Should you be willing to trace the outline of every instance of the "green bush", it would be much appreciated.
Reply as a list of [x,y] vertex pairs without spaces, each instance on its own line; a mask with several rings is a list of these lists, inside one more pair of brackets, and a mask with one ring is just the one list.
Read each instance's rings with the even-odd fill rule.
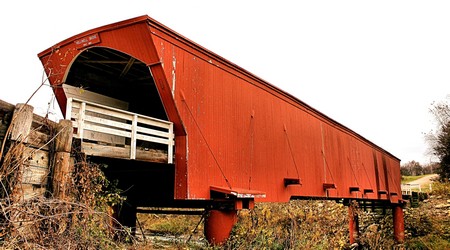
[[450,182],[434,182],[432,185],[432,189],[433,189],[431,193],[433,195],[446,197],[450,197]]

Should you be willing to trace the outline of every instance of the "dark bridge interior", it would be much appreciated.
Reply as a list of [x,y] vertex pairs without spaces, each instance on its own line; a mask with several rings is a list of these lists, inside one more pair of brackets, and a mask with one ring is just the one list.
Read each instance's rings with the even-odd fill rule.
[[82,52],[76,59],[71,67],[65,83],[73,86],[78,87],[107,96],[115,98],[129,103],[129,111],[160,119],[167,120],[167,116],[149,69],[144,63],[128,55],[116,50],[100,47],[93,47]]

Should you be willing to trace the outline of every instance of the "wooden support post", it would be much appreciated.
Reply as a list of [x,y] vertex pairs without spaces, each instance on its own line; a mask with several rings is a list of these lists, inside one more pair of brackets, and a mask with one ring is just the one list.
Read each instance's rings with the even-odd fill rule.
[[53,175],[53,193],[54,197],[63,200],[67,199],[66,198],[66,193],[67,185],[68,181],[67,181],[71,171],[70,166],[70,153],[62,152],[55,152],[54,170]]
[[72,122],[69,120],[61,120],[57,127],[57,132],[55,140],[55,155],[54,159],[53,180],[53,191],[54,197],[63,200],[67,199],[66,198],[67,187],[72,170],[70,164],[70,155],[73,133]]
[[58,152],[63,152],[70,153],[71,151],[73,135],[73,131],[72,122],[69,120],[60,120],[58,124],[56,129],[55,146],[55,151]]
[[[9,130],[10,138],[13,142],[8,152],[11,156],[10,161],[5,164],[14,167],[15,174],[14,179],[10,182],[12,191],[9,195],[10,201],[12,204],[22,202],[25,200],[25,193],[23,185],[23,177],[28,160],[25,154],[26,145],[24,144],[28,142],[28,137],[30,133],[33,120],[33,107],[25,104],[17,104],[14,111],[12,121],[8,130]],[[9,212],[10,216],[9,220],[12,224],[15,230],[12,231],[11,237],[13,238],[19,235],[27,235],[27,231],[30,230],[30,225],[23,221],[21,217],[22,212],[16,207],[12,206],[12,208]],[[6,135],[8,137],[8,131]]]
[[28,140],[28,136],[30,132],[33,119],[33,107],[29,105],[23,104],[17,104],[14,111],[11,125],[10,129],[10,137],[12,141],[17,142],[14,146],[14,150],[15,154],[14,156],[17,167],[17,173],[16,177],[18,181],[15,185],[11,194],[10,195],[13,202],[22,201],[24,200],[24,193],[21,182],[24,170],[25,166],[26,157],[23,155],[25,151],[25,145],[21,143],[26,143]]
[[32,123],[33,119],[33,107],[29,105],[25,104],[17,104],[15,108],[12,120],[11,136],[11,140],[16,141],[27,142],[29,133],[30,133]]
[[358,214],[356,210],[357,208],[350,204],[348,209],[349,213],[349,230],[350,244],[352,244],[358,241],[359,233],[359,221]]
[[404,243],[404,236],[405,238],[404,229],[404,225],[403,208],[400,206],[394,206],[393,209],[393,220],[394,234],[394,238],[397,243]]
[[12,188],[12,192],[8,195],[13,203],[18,202],[22,202],[25,198],[25,194],[22,182],[26,162],[26,158],[24,154],[26,146],[22,143],[17,143],[9,149],[8,154],[12,155],[11,161],[7,163],[12,165],[16,168],[15,171],[16,171],[15,180],[11,182]]

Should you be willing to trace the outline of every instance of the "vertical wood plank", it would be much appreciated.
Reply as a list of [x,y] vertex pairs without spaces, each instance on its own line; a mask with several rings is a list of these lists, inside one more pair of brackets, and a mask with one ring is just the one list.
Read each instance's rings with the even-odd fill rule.
[[131,138],[131,142],[130,151],[131,149],[130,155],[130,159],[136,159],[136,147],[137,141],[136,137],[137,133],[138,117],[136,114],[133,116],[132,125]]
[[83,140],[84,124],[86,109],[86,103],[82,101],[78,116],[78,120],[77,137],[82,140]]
[[73,137],[73,133],[72,122],[69,120],[60,120],[57,126],[57,134],[55,140],[55,151],[58,152],[65,152],[70,153],[71,151],[71,146]]
[[67,120],[71,120],[72,112],[72,106],[73,100],[72,98],[68,98],[67,101],[66,106],[66,110],[65,117]]
[[171,164],[173,163],[173,152],[174,140],[173,127],[173,123],[170,123],[169,129],[168,144],[168,163]]
[[71,175],[72,170],[70,164],[70,153],[64,152],[56,152],[55,155],[53,178],[52,187],[53,185],[53,193],[54,197],[62,200],[66,200],[68,189],[68,185],[70,184],[69,179]]
[[54,162],[53,173],[53,180],[52,184],[54,197],[62,200],[66,200],[66,196],[68,191],[72,171],[72,167],[70,163],[70,154],[72,145],[73,133],[72,122],[69,120],[60,120],[56,127],[55,148]]

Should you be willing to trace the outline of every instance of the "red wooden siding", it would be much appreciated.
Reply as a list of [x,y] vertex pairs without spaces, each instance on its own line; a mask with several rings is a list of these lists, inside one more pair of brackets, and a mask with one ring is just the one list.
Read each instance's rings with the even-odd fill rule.
[[[295,98],[220,57],[181,36],[146,16],[98,28],[71,38],[56,45],[53,54],[50,48],[39,55],[48,73],[62,73],[49,76],[53,86],[62,83],[71,63],[81,51],[73,42],[90,34],[99,34],[100,41],[89,46],[102,46],[121,51],[146,63],[150,68],[169,118],[176,126],[175,197],[181,199],[209,199],[211,186],[257,190],[267,193],[264,201],[286,202],[292,197],[316,197],[380,199],[397,203],[399,198],[391,193],[400,195],[400,161],[389,153]],[[302,185],[284,185],[284,178],[300,179]],[[56,89],[58,100],[64,110],[65,102],[63,94]],[[323,183],[336,184],[336,189],[323,190]],[[358,187],[360,192],[350,192],[350,187]],[[362,196],[364,189],[373,191]],[[379,190],[385,190],[388,194],[380,194]]]

